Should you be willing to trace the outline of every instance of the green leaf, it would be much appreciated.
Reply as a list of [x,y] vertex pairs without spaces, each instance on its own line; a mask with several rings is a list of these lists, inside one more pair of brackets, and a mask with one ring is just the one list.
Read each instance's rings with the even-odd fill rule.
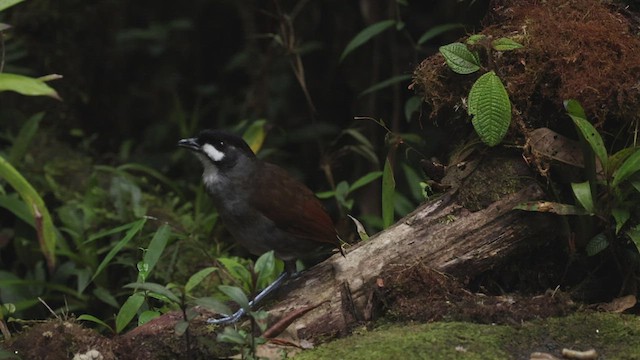
[[89,321],[97,324],[107,329],[113,333],[115,331],[110,326],[103,321],[93,315],[83,314],[78,317],[77,320]]
[[30,117],[21,128],[20,131],[15,139],[9,152],[8,161],[13,164],[17,164],[23,158],[30,146],[33,138],[37,132],[40,122],[44,116],[45,112],[40,112]]
[[619,185],[623,181],[627,179],[632,175],[636,173],[640,168],[640,149],[629,156],[616,171],[613,176],[612,186],[615,187]]
[[55,90],[47,85],[44,81],[26,76],[4,73],[0,73],[0,91],[14,91],[23,95],[32,96],[49,96],[61,101],[61,99]]
[[394,177],[393,170],[390,163],[388,158],[387,158],[384,165],[382,183],[382,213],[383,227],[387,228],[393,224],[394,220],[394,211],[395,181]]
[[195,304],[204,308],[207,310],[220,314],[229,315],[233,314],[233,312],[227,305],[220,301],[214,298],[210,297],[206,297],[202,298],[197,298],[194,302]]
[[52,270],[55,266],[55,248],[58,235],[48,210],[45,205],[44,201],[28,181],[8,162],[4,158],[0,156],[0,178],[4,178],[15,190],[25,202],[34,221],[33,223],[37,232],[40,248],[47,262],[48,267]]
[[419,96],[411,96],[405,103],[404,111],[407,122],[411,121],[411,119],[414,113],[418,111],[421,107],[423,102],[423,97]]
[[354,138],[357,142],[361,144],[365,147],[369,149],[373,149],[373,145],[372,144],[367,137],[362,134],[359,130],[353,128],[349,128],[342,131],[342,134],[348,135]]
[[258,153],[262,147],[266,136],[266,126],[267,122],[266,119],[260,119],[253,122],[246,130],[243,135],[243,138],[247,143],[250,147],[254,153]]
[[457,29],[464,28],[464,24],[454,23],[449,23],[447,24],[443,24],[435,26],[431,28],[421,35],[417,42],[418,45],[421,45],[430,40],[438,36],[451,30]]
[[224,267],[227,270],[228,274],[240,284],[242,284],[243,288],[248,292],[249,291],[252,278],[251,274],[244,265],[233,259],[229,258],[218,258],[218,260]]
[[639,250],[640,248],[640,225],[639,225],[632,228],[626,232],[626,234],[634,243]]
[[235,286],[223,285],[218,285],[218,289],[226,295],[233,301],[246,311],[250,311],[249,301],[246,295],[241,288]]
[[390,86],[403,81],[411,79],[413,75],[397,75],[385,80],[375,84],[361,92],[358,96],[359,97],[366,95]]
[[356,190],[368,184],[382,176],[383,172],[381,171],[373,171],[363,176],[355,181],[349,188],[348,192],[351,193]]
[[470,90],[468,100],[468,114],[473,116],[472,121],[473,125],[481,140],[488,146],[494,146],[500,143],[506,134],[511,122],[511,104],[506,90],[499,77],[492,70],[478,78]]
[[217,267],[207,267],[197,272],[190,277],[185,286],[185,291],[186,293],[190,293],[193,288],[194,288],[201,283],[204,279],[217,270]]
[[25,1],[23,0],[0,0],[0,11],[2,11],[21,2]]
[[492,41],[492,46],[495,50],[500,51],[509,51],[522,48],[524,47],[523,45],[509,38],[503,37]]
[[631,215],[629,209],[625,208],[618,208],[614,207],[612,210],[612,216],[613,216],[616,223],[616,228],[615,233],[618,234],[621,229],[624,225],[629,219]]
[[455,42],[447,45],[439,47],[439,51],[444,57],[448,66],[455,72],[459,74],[469,74],[477,71],[481,68],[479,62],[476,56],[469,50],[465,44]]
[[8,195],[4,195],[0,196],[0,207],[8,210],[25,223],[35,227],[35,222],[33,216],[25,202],[21,199],[15,194]]
[[143,227],[147,220],[147,218],[145,217],[133,223],[133,225],[127,232],[123,238],[114,245],[99,265],[92,277],[92,281],[104,270],[119,251],[130,242],[133,238]]
[[149,244],[148,248],[145,252],[143,257],[143,261],[147,266],[146,273],[149,274],[155,266],[163,253],[166,246],[171,235],[171,228],[168,224],[164,224],[157,229],[152,239]]
[[588,212],[592,214],[595,212],[595,208],[593,200],[591,193],[591,190],[589,181],[579,183],[571,183],[571,185],[574,195],[582,207]]
[[469,45],[473,45],[486,38],[486,35],[480,34],[476,34],[469,36],[469,37],[466,41],[467,44]]
[[603,233],[599,233],[592,238],[586,245],[585,250],[588,256],[593,256],[599,253],[604,250],[609,246],[609,242],[607,238]]
[[161,316],[161,314],[159,311],[147,310],[141,313],[138,317],[138,326],[140,326],[152,320]]
[[181,304],[181,300],[169,289],[161,284],[148,282],[144,283],[130,283],[123,286],[126,288],[130,288],[140,290],[144,290],[152,292],[160,295],[166,298],[170,301],[176,304]]
[[231,327],[225,327],[222,333],[217,334],[217,341],[222,342],[241,345],[245,345],[247,341],[245,337],[237,330]]
[[140,308],[144,302],[145,298],[142,293],[134,293],[127,299],[120,309],[117,315],[115,320],[116,328],[116,333],[120,333],[131,321],[137,313]]
[[577,100],[568,100],[564,102],[565,108],[579,131],[583,137],[589,144],[596,155],[600,160],[603,169],[607,169],[608,158],[606,149],[600,135],[590,122],[586,118],[585,112]]
[[103,287],[97,286],[92,292],[93,295],[98,299],[106,304],[107,304],[115,308],[119,308],[119,304],[115,298],[108,290]]
[[266,287],[270,282],[274,280],[276,275],[276,260],[273,249],[261,255],[256,261],[254,265],[254,271],[258,276],[257,283],[257,287],[261,289]]
[[383,20],[367,27],[360,32],[348,43],[340,57],[339,63],[341,62],[353,51],[368,41],[372,38],[384,31],[392,27],[396,24],[396,20]]

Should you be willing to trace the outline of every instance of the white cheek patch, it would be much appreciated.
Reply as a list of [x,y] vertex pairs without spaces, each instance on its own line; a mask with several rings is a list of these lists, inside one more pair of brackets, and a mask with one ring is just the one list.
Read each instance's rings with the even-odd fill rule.
[[202,146],[202,150],[209,158],[215,162],[218,162],[225,158],[225,154],[217,149],[213,146],[209,144],[206,144]]

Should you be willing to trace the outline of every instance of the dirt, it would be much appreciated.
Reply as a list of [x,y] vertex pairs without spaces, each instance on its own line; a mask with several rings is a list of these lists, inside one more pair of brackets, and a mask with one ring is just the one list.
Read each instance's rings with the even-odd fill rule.
[[383,277],[385,292],[382,301],[387,310],[386,315],[393,320],[426,322],[439,321],[464,321],[489,324],[515,324],[534,319],[565,315],[577,309],[577,306],[565,292],[549,290],[537,295],[521,295],[514,293],[495,295],[488,293],[470,291],[467,285],[457,279],[429,268],[422,263],[409,267],[393,269]]

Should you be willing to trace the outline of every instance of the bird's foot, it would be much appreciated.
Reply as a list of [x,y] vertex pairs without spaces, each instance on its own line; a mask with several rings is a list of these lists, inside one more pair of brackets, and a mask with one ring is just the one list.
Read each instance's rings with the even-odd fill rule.
[[244,309],[241,308],[233,314],[231,315],[219,318],[211,318],[207,319],[207,323],[211,324],[222,325],[227,325],[232,324],[238,321],[245,313]]
[[[286,279],[290,277],[289,273],[285,271],[276,278],[276,280],[269,285],[264,289],[249,302],[249,309],[252,309],[256,305],[263,299],[268,295],[279,287]],[[220,324],[225,325],[234,323],[238,321],[245,313],[245,309],[241,308],[234,313],[234,314],[220,318],[211,318],[207,320],[207,323],[212,324]]]

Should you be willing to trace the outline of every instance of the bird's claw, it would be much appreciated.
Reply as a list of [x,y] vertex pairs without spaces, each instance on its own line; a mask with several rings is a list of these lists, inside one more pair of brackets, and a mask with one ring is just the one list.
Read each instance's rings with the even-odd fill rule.
[[221,325],[225,325],[232,324],[238,321],[245,313],[244,309],[241,308],[233,314],[231,315],[220,318],[211,318],[207,319],[207,323],[212,324]]

